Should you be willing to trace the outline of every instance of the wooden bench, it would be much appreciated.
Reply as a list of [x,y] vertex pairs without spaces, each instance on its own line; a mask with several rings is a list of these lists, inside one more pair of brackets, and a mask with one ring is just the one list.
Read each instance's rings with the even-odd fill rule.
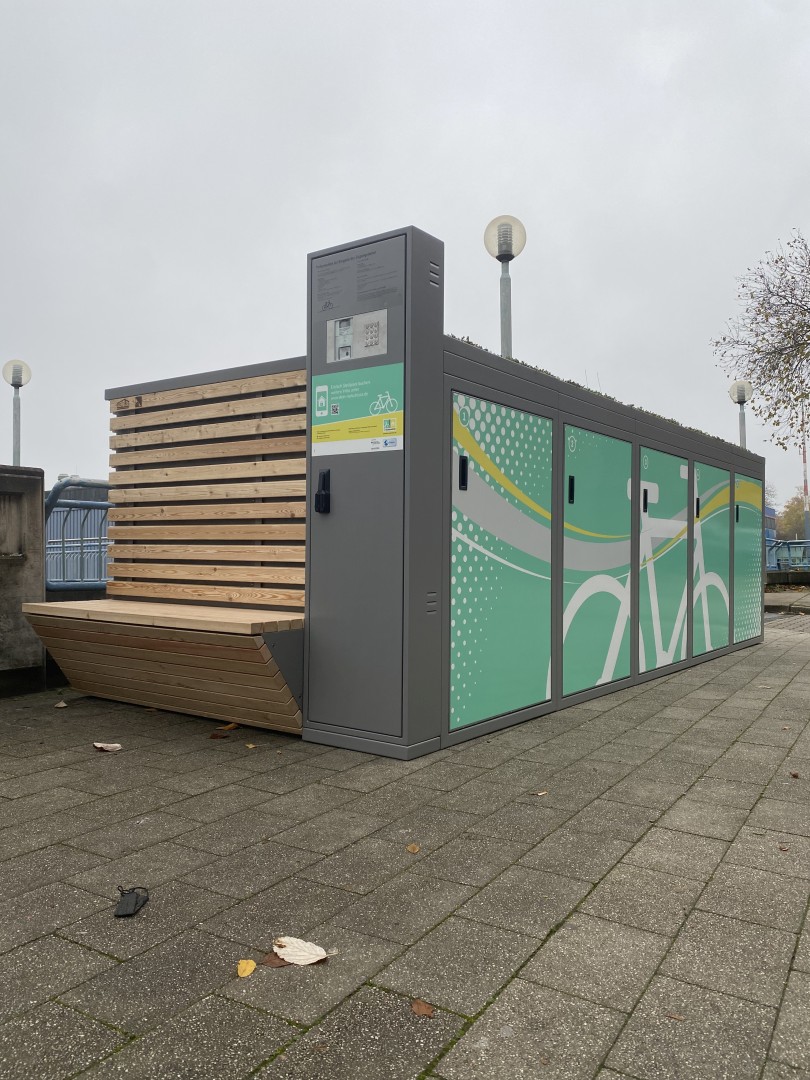
[[24,612],[74,688],[93,695],[280,730],[300,732],[306,520],[306,380],[303,365],[287,369],[181,387],[131,394],[111,400],[109,579],[106,600],[24,605]]

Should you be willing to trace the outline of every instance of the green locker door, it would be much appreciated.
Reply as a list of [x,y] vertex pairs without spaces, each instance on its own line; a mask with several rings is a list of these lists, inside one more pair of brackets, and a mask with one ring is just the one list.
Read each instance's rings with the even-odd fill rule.
[[551,594],[550,585],[551,531],[552,425],[550,420],[457,392],[453,399],[451,580],[450,731],[544,701],[550,697]]
[[692,651],[695,656],[729,645],[730,514],[730,477],[727,471],[697,462],[694,469],[695,487],[693,619]]
[[630,618],[631,444],[576,427],[566,426],[564,483],[563,694],[570,694],[630,675]]
[[685,459],[651,449],[640,448],[640,489],[639,672],[645,672],[685,659],[687,639],[687,542],[688,464]]
[[735,480],[734,546],[734,643],[758,637],[762,634],[763,605],[763,557],[762,540],[763,484],[758,480],[738,475]]

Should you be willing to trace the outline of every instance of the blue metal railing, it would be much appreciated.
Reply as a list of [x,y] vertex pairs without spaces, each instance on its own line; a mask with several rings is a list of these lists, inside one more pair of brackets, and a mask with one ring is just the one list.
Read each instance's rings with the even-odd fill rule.
[[46,587],[47,591],[103,590],[106,586],[107,548],[107,514],[111,503],[97,499],[63,498],[63,492],[78,488],[87,488],[108,491],[109,485],[106,481],[90,480],[73,476],[60,479],[45,498],[46,559]]
[[810,569],[810,541],[800,540],[790,541],[766,540],[766,569],[777,570]]

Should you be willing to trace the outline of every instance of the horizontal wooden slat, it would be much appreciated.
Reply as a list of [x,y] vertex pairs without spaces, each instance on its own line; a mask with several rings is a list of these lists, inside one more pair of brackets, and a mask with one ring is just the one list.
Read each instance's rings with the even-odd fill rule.
[[218,439],[230,439],[242,436],[249,436],[306,430],[306,416],[304,412],[287,415],[284,414],[239,421],[151,430],[111,436],[108,443],[112,449],[119,449],[143,446],[158,446]]
[[118,676],[131,671],[134,678],[145,678],[166,685],[183,686],[190,690],[232,695],[237,693],[269,703],[287,703],[293,696],[282,675],[278,673],[274,676],[228,671],[202,666],[185,666],[159,663],[152,659],[140,659],[127,656],[120,651],[109,653],[82,651],[55,644],[47,646],[53,657],[62,668],[63,663],[73,671],[79,670],[110,674]]
[[295,369],[261,376],[253,376],[235,380],[231,380],[121,397],[110,401],[110,411],[114,413],[129,412],[142,408],[150,408],[238,395],[245,395],[306,385],[306,373],[304,369]]
[[110,466],[117,468],[125,466],[141,464],[156,464],[192,460],[207,461],[220,458],[257,457],[269,454],[283,454],[306,453],[306,439],[302,436],[282,437],[203,443],[138,451],[118,451],[111,454],[109,460]]
[[258,478],[272,476],[306,476],[306,458],[301,456],[233,463],[230,462],[190,467],[171,466],[167,468],[145,470],[131,468],[110,474],[110,484],[115,487],[125,486],[130,487],[159,483],[178,483],[186,481],[208,481]]
[[162,579],[181,581],[191,579],[198,579],[213,583],[218,580],[240,582],[247,584],[261,583],[286,584],[304,584],[304,567],[262,566],[249,565],[245,566],[225,566],[182,563],[139,563],[115,561],[108,564],[108,576],[114,579],[121,578]]
[[172,540],[235,540],[239,541],[258,540],[271,542],[275,540],[304,540],[306,528],[304,524],[293,523],[275,524],[277,523],[251,525],[227,525],[203,524],[190,526],[166,525],[129,525],[111,524],[108,530],[109,540],[113,542],[132,539],[141,542],[147,540],[165,541]]
[[291,496],[304,496],[306,492],[306,480],[291,480],[289,481],[269,481],[265,483],[256,483],[246,482],[241,485],[219,485],[184,487],[161,487],[110,489],[108,501],[116,503],[167,501],[186,501],[228,499],[258,499]]
[[113,432],[139,430],[149,427],[161,427],[172,424],[189,424],[202,420],[258,414],[285,412],[306,407],[306,392],[292,393],[258,397],[237,398],[205,405],[137,413],[118,416],[111,420],[110,427]]
[[[214,655],[233,656],[243,662],[268,663],[269,653],[261,635],[247,635],[223,632],[180,629],[171,627],[136,624],[129,622],[103,622],[90,619],[28,614],[28,619],[37,632],[43,631],[50,635],[59,635],[71,638],[86,638],[90,640],[136,642],[142,643],[131,647],[171,649],[181,652],[190,649],[204,656],[208,648],[214,649]],[[217,608],[218,614],[222,615],[222,609]]]
[[215,563],[226,561],[243,562],[286,563],[290,562],[301,563],[305,562],[305,546],[259,545],[252,546],[236,545],[232,546],[218,545],[159,545],[125,544],[110,545],[108,549],[108,559],[122,561],[133,559],[192,561],[207,561]]
[[[49,649],[59,649],[83,654],[116,655],[123,653],[130,657],[184,667],[247,674],[259,671],[266,673],[263,677],[276,678],[278,670],[266,646],[261,649],[229,649],[221,646],[171,640],[165,637],[159,639],[135,637],[130,634],[91,633],[32,623],[33,627]],[[75,620],[76,625],[81,625],[80,620]]]
[[250,589],[250,588],[205,585],[159,584],[148,582],[108,582],[107,593],[109,597],[152,597],[160,600],[171,599],[210,602],[220,602],[224,604],[265,605],[276,607],[304,608],[304,596],[303,589],[283,589],[272,587]]
[[76,678],[71,680],[71,685],[76,689],[92,695],[109,698],[113,700],[145,705],[177,712],[228,721],[233,721],[263,728],[300,733],[300,709],[294,713],[282,711],[284,707],[272,705],[259,709],[250,707],[234,698],[220,702],[213,700],[210,695],[201,696],[191,695],[187,692],[170,694],[148,684],[125,680],[116,680],[103,676],[78,673]]
[[180,504],[164,505],[147,503],[134,506],[115,506],[108,511],[109,523],[127,521],[193,521],[197,522],[248,519],[285,519],[306,517],[306,503],[302,498],[294,501],[262,501],[254,503],[235,502],[223,503],[209,502],[185,505]]
[[22,604],[22,610],[27,615],[51,615],[104,622],[129,623],[152,626],[165,626],[174,629],[208,630],[245,635],[254,635],[288,629],[300,629],[303,625],[303,616],[292,612],[263,610],[247,607],[219,607],[182,605],[155,601],[119,600],[110,598],[101,600],[68,602],[32,602]]

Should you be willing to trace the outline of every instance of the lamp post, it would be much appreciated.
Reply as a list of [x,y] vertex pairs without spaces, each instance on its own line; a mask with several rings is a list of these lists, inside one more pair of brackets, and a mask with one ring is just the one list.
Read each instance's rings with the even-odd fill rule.
[[484,244],[488,253],[501,262],[500,296],[501,344],[501,355],[506,358],[511,358],[512,354],[511,280],[509,269],[509,263],[522,252],[526,242],[526,230],[522,223],[516,218],[509,215],[503,215],[492,220],[485,229]]
[[11,360],[6,363],[2,370],[2,376],[7,383],[12,386],[14,391],[12,424],[13,434],[13,452],[12,463],[15,467],[20,465],[20,398],[19,394],[20,388],[28,383],[31,377],[31,370],[25,362],[18,360]]
[[745,405],[751,399],[753,392],[752,384],[746,380],[737,380],[730,385],[728,393],[731,400],[739,405],[739,441],[742,448],[746,449]]

